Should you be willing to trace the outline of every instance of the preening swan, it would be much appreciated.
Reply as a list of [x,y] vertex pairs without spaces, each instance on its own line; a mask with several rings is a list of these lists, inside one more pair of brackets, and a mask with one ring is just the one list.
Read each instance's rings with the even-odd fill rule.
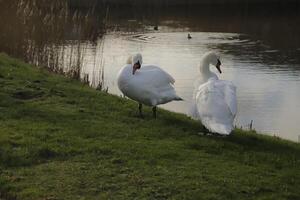
[[236,88],[232,82],[224,80],[219,80],[215,73],[211,72],[209,68],[210,64],[215,66],[220,73],[222,73],[220,66],[222,66],[218,56],[213,52],[209,52],[204,54],[201,60],[200,65],[201,83],[196,85],[194,93],[194,103],[191,114],[193,118],[200,119],[202,123],[210,132],[217,133],[225,135],[229,135],[234,128],[233,123],[237,111]]
[[117,79],[118,86],[122,93],[126,96],[133,100],[137,101],[139,104],[139,113],[142,118],[142,104],[152,106],[153,115],[156,119],[156,106],[160,104],[164,104],[174,100],[182,100],[176,93],[173,87],[175,81],[173,77],[163,70],[157,66],[151,65],[143,65],[142,55],[138,53],[135,55],[128,58],[127,63],[123,68],[119,71]]

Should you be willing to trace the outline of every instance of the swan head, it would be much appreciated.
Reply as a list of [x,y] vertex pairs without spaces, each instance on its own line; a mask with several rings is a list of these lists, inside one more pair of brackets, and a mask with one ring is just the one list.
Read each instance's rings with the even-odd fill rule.
[[214,52],[209,52],[205,54],[204,54],[202,58],[203,61],[208,62],[208,64],[214,65],[217,69],[220,72],[218,73],[222,73],[221,68],[220,69],[221,64],[220,57]]
[[140,69],[143,61],[142,59],[142,55],[139,53],[137,54],[132,57],[132,69],[133,67],[132,71],[133,69],[132,74],[134,75],[136,71],[136,70]]

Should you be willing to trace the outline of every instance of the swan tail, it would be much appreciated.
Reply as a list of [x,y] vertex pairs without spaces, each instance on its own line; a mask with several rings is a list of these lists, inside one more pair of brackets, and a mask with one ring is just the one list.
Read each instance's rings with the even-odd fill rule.
[[176,101],[184,101],[184,99],[180,98],[182,97],[177,96],[173,99]]
[[132,56],[129,56],[126,62],[126,64],[132,64]]
[[217,133],[221,135],[228,135],[232,132],[233,128],[232,126],[221,124],[215,123],[211,123],[209,124],[203,123],[206,128],[211,132],[213,133]]

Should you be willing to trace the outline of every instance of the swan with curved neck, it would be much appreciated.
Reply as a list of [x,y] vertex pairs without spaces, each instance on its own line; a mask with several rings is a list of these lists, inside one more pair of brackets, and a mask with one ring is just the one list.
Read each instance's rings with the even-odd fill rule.
[[221,63],[219,57],[216,53],[212,52],[208,52],[203,55],[200,64],[200,72],[204,81],[206,81],[210,78],[214,77],[218,79],[217,75],[214,73],[210,71],[210,65],[212,65],[216,67],[220,74],[221,72],[222,74],[221,67],[220,69]]
[[216,53],[212,52],[207,52],[209,53],[204,54],[201,60],[200,65],[200,72],[202,77],[203,83],[199,85],[195,88],[194,95],[194,103],[191,115],[196,119],[200,119],[202,123],[210,132],[225,135],[227,135],[231,133],[234,127],[233,124],[235,116],[237,111],[236,88],[232,82],[224,80],[219,80],[216,74],[210,71],[210,65],[214,65],[221,74],[222,72],[220,67],[221,65],[220,57]]
[[176,93],[173,85],[175,81],[173,77],[163,70],[157,66],[151,65],[143,65],[143,60],[142,55],[139,53],[129,57],[126,64],[119,72],[117,80],[118,80],[118,86],[122,93],[126,96],[133,100],[137,101],[139,104],[139,113],[142,118],[142,104],[152,106],[153,115],[156,119],[156,106],[160,104],[164,104],[169,102],[175,100],[175,101],[182,100]]

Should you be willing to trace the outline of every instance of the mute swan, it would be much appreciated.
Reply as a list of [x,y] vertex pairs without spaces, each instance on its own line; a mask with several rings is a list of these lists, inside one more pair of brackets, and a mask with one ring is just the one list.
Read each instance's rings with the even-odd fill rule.
[[197,84],[194,93],[194,103],[191,114],[194,119],[200,119],[202,123],[210,132],[217,133],[224,135],[229,135],[234,128],[233,123],[237,111],[236,88],[232,82],[224,80],[219,80],[216,74],[211,72],[209,68],[210,64],[215,66],[220,74],[222,72],[220,67],[221,63],[218,56],[213,52],[209,52],[203,55],[200,65],[200,71],[202,82]]
[[138,53],[138,54],[129,57],[125,66],[119,71],[117,79],[118,86],[122,93],[126,96],[138,102],[139,104],[139,113],[142,118],[142,104],[152,106],[153,116],[156,119],[156,106],[160,104],[164,104],[169,102],[173,100],[182,100],[176,93],[172,85],[175,81],[172,76],[157,66],[151,65],[143,65],[142,55]]

